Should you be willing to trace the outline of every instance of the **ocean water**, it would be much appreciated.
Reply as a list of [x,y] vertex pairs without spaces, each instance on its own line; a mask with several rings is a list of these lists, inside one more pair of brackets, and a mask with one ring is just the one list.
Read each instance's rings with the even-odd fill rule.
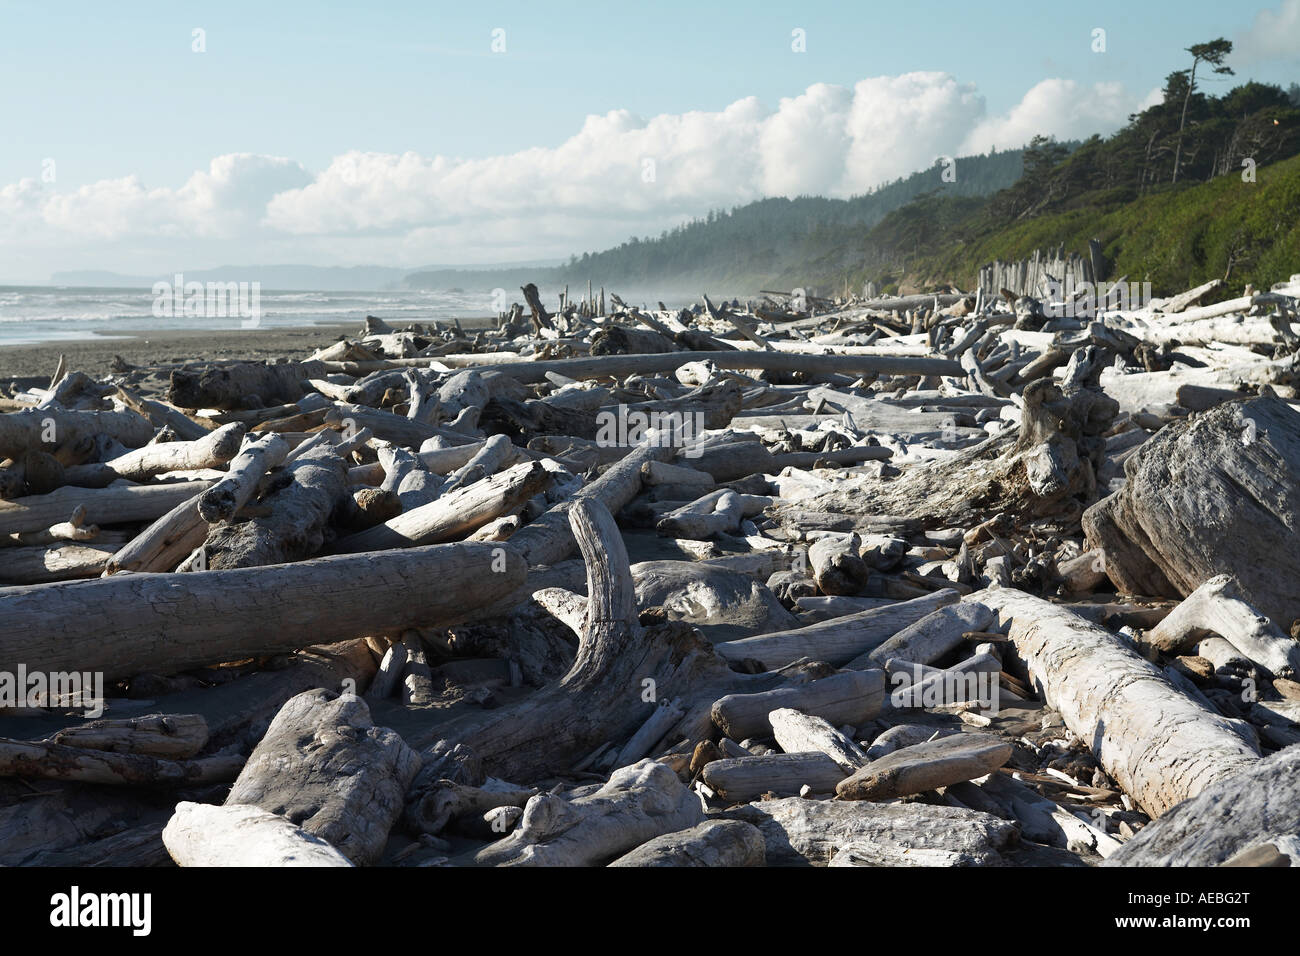
[[[211,330],[248,330],[237,309],[229,308],[226,315],[205,308],[197,314],[184,314],[184,299],[176,300],[170,314],[155,315],[155,294],[149,289],[0,286],[0,344],[25,344],[109,337],[127,331],[188,328]],[[259,328],[299,326],[345,322],[361,325],[366,315],[375,315],[398,325],[436,320],[478,318],[494,315],[488,296],[482,293],[408,291],[357,292],[263,291],[258,292]]]

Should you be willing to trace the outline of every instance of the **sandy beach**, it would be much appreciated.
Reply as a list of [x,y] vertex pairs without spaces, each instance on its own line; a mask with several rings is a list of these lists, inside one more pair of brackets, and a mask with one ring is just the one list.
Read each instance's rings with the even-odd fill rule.
[[68,367],[98,378],[109,373],[115,355],[130,363],[144,365],[206,360],[240,359],[255,360],[302,357],[348,333],[356,333],[356,322],[295,327],[282,327],[246,330],[131,329],[111,336],[89,335],[84,340],[62,340],[40,344],[0,345],[0,381],[33,377],[47,377],[55,370],[60,354],[66,357]]

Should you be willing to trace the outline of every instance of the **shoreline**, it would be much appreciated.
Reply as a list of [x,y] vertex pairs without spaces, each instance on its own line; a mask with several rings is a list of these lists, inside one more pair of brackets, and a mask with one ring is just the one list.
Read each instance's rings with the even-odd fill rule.
[[[232,359],[259,361],[284,357],[300,358],[345,336],[355,336],[361,326],[356,320],[296,326],[277,326],[254,329],[115,329],[111,332],[93,332],[77,339],[58,339],[35,343],[0,344],[0,383],[16,379],[47,378],[53,373],[61,355],[65,356],[68,369],[83,372],[95,379],[110,374],[115,355],[135,365],[165,364]],[[462,325],[470,329],[476,320],[462,320]]]

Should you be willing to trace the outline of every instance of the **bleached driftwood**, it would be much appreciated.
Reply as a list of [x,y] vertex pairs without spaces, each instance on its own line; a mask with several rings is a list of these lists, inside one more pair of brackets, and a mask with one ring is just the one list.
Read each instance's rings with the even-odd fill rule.
[[987,734],[956,734],[932,741],[902,748],[869,763],[859,769],[837,786],[836,793],[843,800],[882,800],[912,795],[985,775],[998,769],[1011,757],[1012,743],[996,736]]
[[1226,403],[1179,423],[1166,426],[1136,450],[1125,466],[1127,478],[1123,489],[1089,508],[1082,518],[1089,545],[1105,551],[1105,572],[1122,592],[1160,596],[1187,596],[1214,575],[1230,574],[1239,582],[1243,598],[1285,631],[1300,615],[1300,576],[1278,570],[1300,566],[1300,537],[1294,533],[1294,515],[1300,512],[1300,485],[1293,477],[1300,472],[1300,414],[1276,397]]
[[878,804],[864,801],[834,801],[789,798],[752,804],[723,812],[722,818],[748,822],[758,827],[765,839],[768,866],[825,866],[840,850],[863,841],[899,851],[945,851],[958,865],[997,865],[1004,862],[1002,851],[1012,846],[1019,835],[1015,824],[983,812],[915,803]]
[[1207,710],[1168,683],[1159,669],[1126,646],[1118,637],[1064,609],[1014,589],[1004,588],[980,592],[977,598],[995,611],[1003,624],[1010,622],[1010,638],[1045,700],[1060,712],[1066,726],[1089,745],[1104,770],[1153,818],[1214,783],[1250,767],[1259,759],[1258,747],[1244,739],[1229,721]]
[[757,756],[713,760],[704,766],[700,779],[718,796],[732,803],[747,802],[768,793],[783,796],[799,795],[805,787],[813,794],[831,794],[848,773],[825,753],[813,752],[775,753]]
[[353,864],[330,843],[293,824],[282,816],[254,806],[215,806],[182,801],[162,832],[162,839],[173,861],[180,867],[349,867]]
[[556,795],[543,794],[532,797],[524,808],[523,817],[514,833],[476,853],[475,862],[481,865],[512,866],[588,866],[605,864],[654,837],[691,828],[703,820],[700,802],[668,767],[648,759],[613,772],[608,781],[594,793],[567,801]]
[[944,589],[928,595],[792,630],[761,635],[716,645],[716,653],[730,661],[757,660],[768,670],[783,666],[803,657],[810,657],[839,666],[870,650],[938,608],[956,602],[960,596],[956,590]]
[[526,573],[522,558],[489,545],[460,543],[361,556],[335,556],[290,564],[188,575],[120,575],[93,581],[9,588],[0,607],[0,660],[25,661],[31,670],[103,671],[107,682],[145,672],[170,673],[206,664],[286,652],[314,644],[437,624],[477,602],[487,603],[521,586]]
[[772,711],[768,717],[774,738],[783,751],[788,754],[816,751],[825,754],[847,773],[852,774],[868,761],[866,755],[858,745],[821,717],[811,716],[789,708],[781,708]]
[[763,866],[765,861],[765,843],[761,832],[751,824],[732,820],[710,820],[689,829],[663,835],[647,841],[608,865],[614,867],[728,867]]
[[252,497],[259,483],[268,471],[284,461],[290,450],[286,441],[276,433],[258,437],[246,436],[237,454],[229,463],[226,476],[200,495],[197,505],[198,514],[207,522],[230,521]]
[[1210,633],[1221,635],[1249,659],[1279,677],[1289,677],[1300,671],[1300,645],[1252,607],[1233,578],[1225,573],[1206,580],[1145,636],[1149,644],[1167,653],[1178,653]]
[[835,726],[860,726],[877,716],[883,704],[885,689],[884,672],[879,670],[839,672],[813,681],[752,693],[729,694],[717,700],[711,707],[712,722],[731,739],[742,740],[755,735],[766,736],[772,731],[768,716],[777,709],[793,709],[808,715],[822,718]]

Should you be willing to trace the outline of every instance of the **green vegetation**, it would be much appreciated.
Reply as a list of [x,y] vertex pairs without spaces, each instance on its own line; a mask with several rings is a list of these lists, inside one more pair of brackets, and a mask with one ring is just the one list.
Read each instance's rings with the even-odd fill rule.
[[[995,259],[1019,259],[1058,245],[1083,253],[1089,237],[1101,240],[1114,277],[1126,273],[1131,281],[1150,281],[1157,293],[1177,291],[1215,277],[1225,278],[1231,293],[1250,283],[1263,288],[1300,270],[1300,90],[1247,82],[1216,99],[1188,91],[1183,73],[1172,73],[1163,102],[1131,118],[1127,126],[1108,139],[1093,137],[1069,153],[1046,139],[1036,138],[1024,152],[1024,174],[1015,185],[976,205],[943,200],[910,203],[858,238],[863,263],[847,277],[855,287],[868,278],[887,284],[905,277],[909,287],[949,281],[970,287],[980,266]],[[1176,186],[1173,180],[1183,102],[1189,105]]]

